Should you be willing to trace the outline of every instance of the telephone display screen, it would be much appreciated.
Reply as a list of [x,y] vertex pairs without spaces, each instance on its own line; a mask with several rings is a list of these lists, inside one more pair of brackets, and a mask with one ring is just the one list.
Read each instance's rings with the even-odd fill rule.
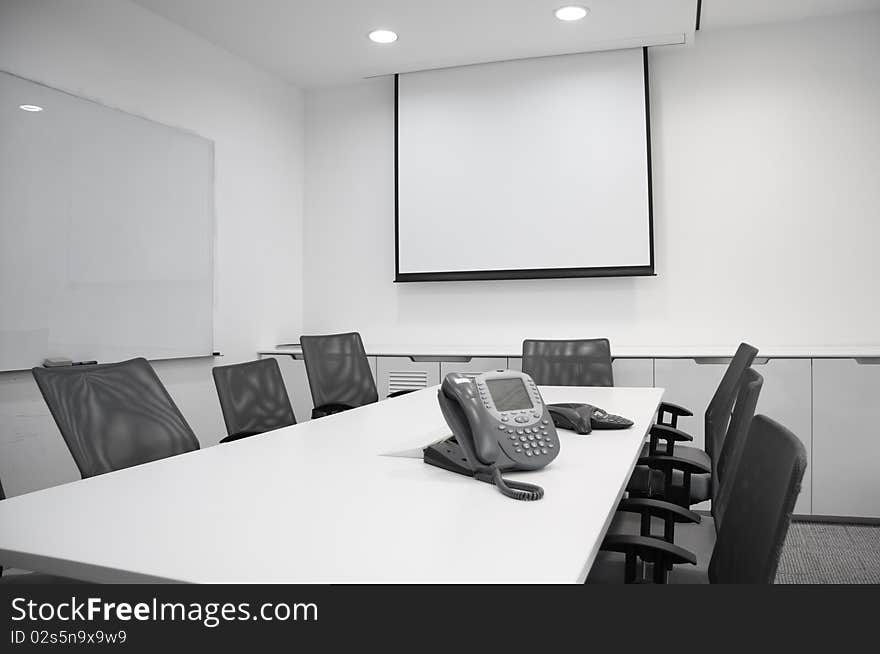
[[502,412],[506,411],[523,410],[533,408],[527,389],[521,379],[517,378],[505,379],[486,380],[486,384],[493,401],[498,411]]

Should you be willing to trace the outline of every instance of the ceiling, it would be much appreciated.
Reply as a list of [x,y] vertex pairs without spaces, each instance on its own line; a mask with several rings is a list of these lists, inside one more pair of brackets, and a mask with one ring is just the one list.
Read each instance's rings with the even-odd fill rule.
[[[690,42],[694,34],[698,0],[247,0],[133,0],[139,4],[255,64],[303,88],[344,83],[371,76],[456,65],[621,47]],[[880,0],[702,0],[701,30],[867,9],[880,8]],[[591,10],[585,19],[567,24],[556,19],[553,12],[564,4],[579,4]],[[367,33],[376,28],[389,28],[400,34],[397,43],[377,45],[367,39]]]
[[880,0],[703,0],[701,15],[701,30],[774,22],[801,20],[807,18],[860,11],[880,9]]

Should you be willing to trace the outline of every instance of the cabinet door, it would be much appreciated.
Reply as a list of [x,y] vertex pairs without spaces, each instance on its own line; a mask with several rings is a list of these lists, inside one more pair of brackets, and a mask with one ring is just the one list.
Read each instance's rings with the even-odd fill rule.
[[452,372],[475,375],[484,372],[498,370],[502,370],[507,368],[507,358],[473,357],[463,357],[454,361],[440,361],[440,379],[442,380],[448,374]]
[[762,365],[763,359],[758,358],[752,367],[765,378],[755,413],[763,414],[779,422],[792,431],[804,444],[808,459],[808,465],[802,484],[801,492],[795,507],[795,513],[807,515],[811,513],[811,500],[812,496],[811,481],[812,467],[810,457],[812,446],[812,422],[811,407],[812,403],[811,384],[812,367],[810,359],[771,359]]
[[613,360],[613,365],[614,385],[620,387],[654,387],[654,359],[628,359],[618,358]]
[[440,362],[435,360],[422,360],[417,357],[381,356],[377,358],[377,371],[378,377],[377,386],[380,399],[387,397],[391,393],[402,390],[415,390],[439,384],[440,378]]
[[[616,386],[627,387],[654,387],[654,359],[613,359],[613,373]],[[520,371],[522,367],[522,357],[508,357],[507,362],[507,369]]]
[[865,517],[880,518],[880,359],[858,361],[851,359],[815,359],[813,363],[813,513],[820,515]]
[[681,359],[655,359],[655,386],[664,389],[664,400],[680,405],[692,411],[695,416],[679,418],[678,427],[695,438],[689,445],[703,449],[704,445],[704,434],[703,423],[705,410],[727,367],[729,359],[704,359],[685,358]]

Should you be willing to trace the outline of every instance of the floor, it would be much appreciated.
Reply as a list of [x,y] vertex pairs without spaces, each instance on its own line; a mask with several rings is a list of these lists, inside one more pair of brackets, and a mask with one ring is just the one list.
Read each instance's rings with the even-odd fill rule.
[[870,526],[799,522],[791,523],[776,576],[776,584],[880,584],[880,526]]

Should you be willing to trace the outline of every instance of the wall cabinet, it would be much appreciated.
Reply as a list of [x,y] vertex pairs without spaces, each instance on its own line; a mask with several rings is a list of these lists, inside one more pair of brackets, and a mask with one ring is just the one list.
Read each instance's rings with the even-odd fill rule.
[[880,359],[859,360],[851,359],[815,359],[813,363],[813,513],[821,515],[880,518]]

